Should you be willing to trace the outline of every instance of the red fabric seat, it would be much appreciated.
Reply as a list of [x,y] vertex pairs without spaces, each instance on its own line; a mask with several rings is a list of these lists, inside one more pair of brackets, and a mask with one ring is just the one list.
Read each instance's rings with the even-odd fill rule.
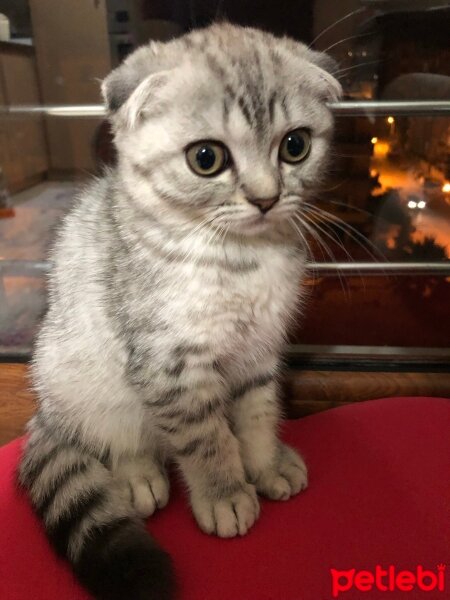
[[[371,592],[367,589],[377,565],[416,573],[419,566],[438,574],[445,591],[422,591],[416,584],[408,594],[398,588],[382,597],[439,600],[450,596],[450,576],[437,564],[447,564],[450,571],[450,400],[431,398],[395,398],[350,405],[284,424],[284,439],[302,450],[310,469],[310,489],[285,503],[262,501],[261,517],[249,534],[240,539],[222,540],[201,533],[193,520],[181,485],[174,485],[169,506],[150,520],[148,528],[172,555],[178,576],[181,600],[331,600],[338,593],[338,598],[360,600],[362,590],[347,575],[333,581],[330,569],[370,571],[357,581],[368,590],[363,597],[376,600],[381,595],[373,583]],[[75,582],[67,565],[55,557],[27,500],[15,487],[13,478],[22,442],[18,440],[0,449],[0,599],[5,600],[86,600],[90,597]],[[424,582],[430,587],[434,580],[430,575]]]

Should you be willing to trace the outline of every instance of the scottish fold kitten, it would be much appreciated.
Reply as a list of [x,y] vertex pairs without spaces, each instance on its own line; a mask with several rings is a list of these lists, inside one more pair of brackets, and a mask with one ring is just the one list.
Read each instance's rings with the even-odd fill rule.
[[103,81],[103,92],[115,136],[119,165],[86,190],[63,224],[52,254],[54,266],[49,283],[49,309],[37,340],[32,372],[40,406],[30,424],[19,475],[57,553],[69,560],[78,578],[97,599],[166,599],[174,596],[171,561],[146,532],[142,519],[165,506],[169,499],[168,462],[178,464],[187,484],[193,513],[202,531],[223,537],[245,535],[259,517],[258,494],[283,501],[307,487],[307,469],[297,452],[281,443],[276,435],[280,414],[277,393],[280,358],[288,325],[299,302],[300,281],[305,268],[305,249],[292,218],[323,176],[333,122],[326,102],[336,100],[342,90],[331,74],[328,58],[295,41],[222,23],[166,43],[152,43],[139,49]]

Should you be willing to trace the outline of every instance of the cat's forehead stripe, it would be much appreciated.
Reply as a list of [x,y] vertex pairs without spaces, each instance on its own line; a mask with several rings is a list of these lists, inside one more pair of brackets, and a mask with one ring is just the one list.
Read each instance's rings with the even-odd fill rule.
[[[267,38],[268,44],[262,48],[251,45],[240,39],[238,44],[233,44],[237,40],[226,39],[220,35],[213,37],[206,36],[202,39],[197,32],[190,36],[185,36],[184,41],[184,51],[191,56],[193,62],[205,63],[214,79],[223,84],[222,110],[223,120],[227,124],[233,103],[237,106],[247,124],[257,133],[267,130],[267,125],[273,122],[276,95],[273,89],[280,85],[276,73],[280,73],[281,59]],[[253,32],[249,31],[246,36],[253,39]],[[268,83],[268,77],[274,80]]]
[[[228,122],[232,105],[236,104],[249,127],[257,133],[265,132],[268,124],[273,123],[276,98],[276,92],[271,90],[268,94],[269,85],[266,80],[264,70],[259,52],[255,48],[249,56],[247,52],[239,59],[232,60],[226,54],[226,49],[216,49],[217,53],[213,55],[210,51],[206,53],[206,62],[213,75],[223,83],[222,115],[224,123]],[[269,54],[269,60],[272,60],[273,54]]]

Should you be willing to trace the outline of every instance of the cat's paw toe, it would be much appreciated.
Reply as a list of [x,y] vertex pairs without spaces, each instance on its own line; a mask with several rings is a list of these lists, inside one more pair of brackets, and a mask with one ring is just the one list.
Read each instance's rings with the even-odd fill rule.
[[292,494],[291,487],[289,481],[275,472],[262,475],[257,482],[257,488],[259,493],[272,500],[286,500],[290,498]]
[[300,455],[291,448],[284,446],[282,452],[282,457],[279,466],[279,472],[289,483],[291,490],[291,495],[294,495],[307,488],[308,484],[308,473],[306,465]]
[[144,456],[121,462],[114,472],[115,477],[122,489],[125,496],[130,502],[138,517],[144,518],[148,517],[154,513],[157,509],[161,509],[167,504],[169,497],[169,482],[164,467],[149,457]]
[[204,532],[217,535],[223,538],[229,538],[241,535],[245,535],[257,519],[259,515],[260,509],[259,504],[254,486],[245,483],[240,490],[231,495],[215,499],[192,496],[192,506],[195,517],[200,527]]
[[273,500],[287,500],[292,496],[307,488],[308,482],[307,468],[303,460],[298,453],[291,448],[283,445],[281,448],[279,458],[275,466],[260,474],[256,482],[256,486],[259,493]]
[[130,496],[130,500],[138,516],[144,518],[148,517],[154,513],[157,509],[161,509],[167,504],[169,497],[169,485],[167,479],[163,476],[158,474],[151,477],[133,477],[128,480],[128,487]]

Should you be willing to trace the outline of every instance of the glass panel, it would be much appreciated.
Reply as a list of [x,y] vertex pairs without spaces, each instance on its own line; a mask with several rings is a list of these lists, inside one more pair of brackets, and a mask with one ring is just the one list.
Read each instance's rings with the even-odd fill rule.
[[[360,118],[337,118],[333,171],[323,192],[318,194],[317,201],[306,218],[311,226],[316,224],[315,256],[326,261],[334,256],[339,260],[357,260],[430,262],[445,261],[450,258],[450,177],[448,139],[450,135],[450,118],[406,117],[389,117],[380,119]],[[328,216],[323,210],[333,213]]]
[[343,345],[381,346],[386,345],[402,347],[447,348],[449,343],[448,315],[450,303],[450,277],[430,275],[426,276],[414,276],[366,277],[362,275],[349,278],[323,277],[318,276],[308,281],[310,296],[305,315],[292,333],[291,341],[298,344]]
[[[80,186],[116,160],[111,131],[101,109],[99,81],[137,46],[150,40],[166,40],[221,17],[245,25],[256,26],[304,41],[316,50],[327,50],[338,63],[334,71],[345,89],[344,102],[366,102],[367,113],[348,104],[335,107],[338,116],[330,177],[304,217],[314,262],[356,262],[450,265],[450,43],[450,1],[435,0],[305,0],[297,5],[286,0],[249,2],[234,0],[67,0],[58,4],[51,0],[0,0],[0,124],[0,352],[29,352],[36,327],[45,308],[44,259],[60,218],[68,211]],[[311,295],[308,311],[290,338],[301,344],[354,344],[434,348],[446,348],[449,337],[444,328],[446,306],[450,305],[449,271],[415,276],[330,276],[320,271],[308,283]],[[417,117],[403,113],[400,108],[374,116],[370,111],[387,101],[417,102],[436,101],[431,114],[422,106]],[[46,112],[35,111],[41,107],[54,107]],[[408,110],[420,110],[413,103]]]
[[21,269],[14,268],[10,272],[3,270],[0,275],[0,301],[1,305],[0,316],[0,356],[26,357],[30,354],[35,333],[40,321],[46,309],[46,299],[44,273],[41,269],[30,274],[21,274]]

